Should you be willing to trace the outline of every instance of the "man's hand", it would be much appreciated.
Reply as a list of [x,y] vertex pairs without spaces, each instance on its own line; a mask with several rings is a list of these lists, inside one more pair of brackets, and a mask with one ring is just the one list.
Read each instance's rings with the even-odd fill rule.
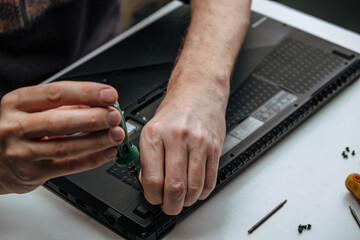
[[114,158],[117,152],[114,147],[122,142],[124,135],[123,130],[118,126],[120,122],[120,113],[110,106],[116,102],[118,96],[116,90],[109,86],[95,83],[77,82],[58,82],[49,84],[18,89],[2,97],[0,112],[0,194],[11,193],[24,193],[33,190],[51,178],[74,173],[94,168]]
[[215,186],[219,159],[225,134],[225,120],[224,116],[225,106],[221,91],[216,92],[212,87],[194,84],[190,86],[172,86],[157,111],[154,117],[143,129],[140,146],[142,165],[141,178],[146,197],[151,204],[162,204],[163,211],[171,215],[178,214],[184,206],[192,206],[198,199],[203,200],[211,193]]
[[142,164],[141,179],[146,199],[153,204],[160,204],[165,214],[174,215],[180,213],[183,207],[192,205],[198,200],[205,199],[215,187],[217,175],[219,160],[226,131],[225,122],[225,114],[229,90],[229,81],[233,66],[241,44],[245,36],[249,19],[250,0],[191,0],[192,18],[183,47],[170,79],[166,95],[153,118],[143,129],[140,141],[140,150]]

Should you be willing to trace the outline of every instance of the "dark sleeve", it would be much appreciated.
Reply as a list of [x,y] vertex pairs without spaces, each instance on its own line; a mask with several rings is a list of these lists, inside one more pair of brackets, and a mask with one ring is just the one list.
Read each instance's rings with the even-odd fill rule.
[[187,4],[191,3],[190,2],[190,0],[180,0],[183,2]]

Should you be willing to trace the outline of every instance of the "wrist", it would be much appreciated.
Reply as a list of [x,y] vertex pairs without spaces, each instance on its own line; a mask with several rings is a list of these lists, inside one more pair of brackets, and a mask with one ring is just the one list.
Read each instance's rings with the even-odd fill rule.
[[213,110],[225,111],[227,104],[230,90],[229,77],[224,75],[223,73],[212,73],[215,71],[208,71],[204,68],[193,65],[177,65],[174,69],[170,78],[166,95],[163,102],[167,102],[176,98],[178,102],[185,102],[190,103],[191,107],[195,103],[196,106],[207,106],[211,105]]
[[174,86],[183,86],[188,88],[192,88],[198,90],[203,90],[214,91],[219,94],[227,98],[229,94],[230,82],[231,70],[227,70],[220,66],[216,64],[209,62],[200,62],[199,59],[193,58],[187,58],[180,56],[180,57],[171,75],[168,86],[168,91],[171,91]]

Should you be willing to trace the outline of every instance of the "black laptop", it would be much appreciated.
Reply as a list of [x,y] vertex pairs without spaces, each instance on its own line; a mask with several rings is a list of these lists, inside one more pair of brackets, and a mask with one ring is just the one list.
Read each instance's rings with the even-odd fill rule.
[[[360,74],[360,58],[358,54],[318,38],[256,13],[252,12],[248,34],[239,56],[231,81],[231,93],[226,114],[227,133],[220,161],[216,188],[211,196],[218,193],[226,183],[243,171],[270,148],[322,107],[353,82]],[[180,4],[162,18],[109,48],[85,63],[59,77],[55,81],[66,79],[81,81],[92,81],[106,83],[118,89],[120,106],[125,113],[126,123],[133,143],[138,144],[141,129],[152,117],[163,96],[179,46],[189,20],[189,6]],[[126,239],[159,239],[174,228],[177,223],[207,201],[200,201],[182,211],[178,216],[169,216],[163,213],[159,206],[152,206],[145,200],[134,178],[129,173],[127,168],[123,169],[110,162],[94,170],[49,180],[45,186],[73,205],[86,213]]]

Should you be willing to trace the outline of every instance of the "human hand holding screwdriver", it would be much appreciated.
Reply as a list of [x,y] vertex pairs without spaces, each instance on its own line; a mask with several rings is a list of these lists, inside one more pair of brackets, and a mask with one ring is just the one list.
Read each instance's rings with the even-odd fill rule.
[[97,167],[114,158],[117,152],[114,147],[122,142],[124,137],[124,131],[119,127],[120,119],[120,113],[110,106],[116,102],[118,97],[117,91],[108,85],[86,82],[74,82],[64,81],[43,85],[21,88],[9,93],[2,98],[0,112],[0,194],[13,193],[25,193],[33,190],[51,178],[87,170]]
[[[250,0],[191,0],[192,18],[184,46],[170,79],[167,93],[153,118],[143,129],[140,141],[140,149],[142,168],[140,176],[146,199],[152,204],[160,204],[165,213],[172,215],[178,214],[184,206],[190,206],[199,199],[205,199],[215,187],[218,163],[225,134],[225,112],[229,90],[229,81],[233,66],[248,25],[250,9]],[[117,92],[109,86],[95,83],[77,82],[58,82],[45,85],[23,88],[13,91],[2,98],[0,112],[0,194],[29,192],[51,178],[87,170],[98,166],[114,158],[116,154],[115,146],[120,144],[124,137],[124,132],[118,125],[120,121],[120,114],[110,106],[117,101]]]

